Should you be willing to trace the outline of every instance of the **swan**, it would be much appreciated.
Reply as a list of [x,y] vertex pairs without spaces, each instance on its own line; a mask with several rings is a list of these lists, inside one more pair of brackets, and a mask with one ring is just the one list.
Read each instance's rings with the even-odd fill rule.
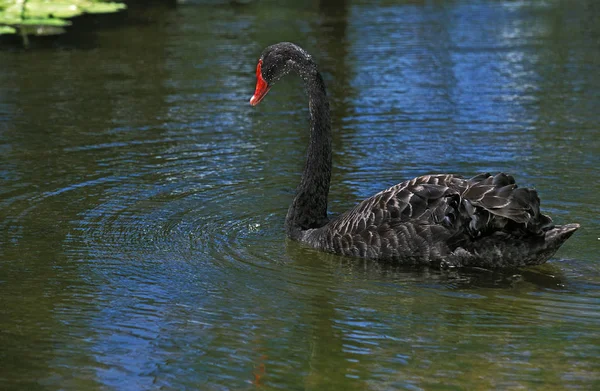
[[260,56],[256,69],[256,89],[249,103],[256,107],[279,79],[291,72],[300,75],[308,96],[310,117],[310,138],[302,178],[285,220],[286,233],[288,237],[323,251],[354,257],[394,261],[406,266],[427,266],[440,268],[479,267],[485,268],[518,267],[544,263],[579,228],[579,224],[554,225],[551,218],[541,213],[538,195],[534,189],[518,187],[513,177],[504,173],[480,174],[468,179],[452,174],[425,175],[397,184],[370,197],[346,212],[329,221],[327,207],[332,165],[332,151],[330,109],[324,81],[311,55],[294,43],[282,42],[267,47]]

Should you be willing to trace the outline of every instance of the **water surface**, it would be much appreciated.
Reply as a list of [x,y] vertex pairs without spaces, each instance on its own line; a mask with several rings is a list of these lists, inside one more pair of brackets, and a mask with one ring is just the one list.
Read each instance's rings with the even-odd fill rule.
[[[600,163],[600,65],[598,5],[593,1],[516,2],[512,1],[392,2],[343,1],[298,5],[294,2],[196,2],[177,7],[132,7],[127,14],[102,17],[94,25],[76,24],[71,34],[35,43],[28,51],[5,42],[0,51],[0,389],[173,390],[308,389],[312,390],[447,389],[590,389],[600,388],[600,214],[598,170]],[[258,108],[250,108],[256,62],[263,47],[285,39],[303,45],[319,63],[329,88],[334,126],[334,169],[329,210],[336,214],[380,190],[419,174],[449,172],[470,176],[483,171],[513,173],[521,184],[538,188],[544,210],[560,223],[578,222],[583,226],[543,268],[502,273],[416,271],[318,253],[285,239],[282,223],[299,177],[307,137],[307,105],[299,80],[288,78],[277,85]]]

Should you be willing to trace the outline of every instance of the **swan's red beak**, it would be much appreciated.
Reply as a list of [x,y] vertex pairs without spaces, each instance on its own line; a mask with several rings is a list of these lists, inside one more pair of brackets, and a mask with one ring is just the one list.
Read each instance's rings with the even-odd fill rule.
[[263,79],[261,70],[262,64],[262,58],[258,63],[256,71],[256,80],[257,78],[255,93],[250,100],[250,104],[255,107],[264,97],[266,95],[270,88],[266,81]]

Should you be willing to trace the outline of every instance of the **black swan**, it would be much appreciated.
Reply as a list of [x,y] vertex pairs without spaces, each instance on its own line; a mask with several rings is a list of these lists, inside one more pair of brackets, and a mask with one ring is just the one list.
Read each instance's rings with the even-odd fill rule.
[[424,175],[396,185],[361,202],[353,208],[330,221],[327,215],[327,204],[332,164],[330,110],[324,82],[311,56],[299,46],[285,41],[266,48],[260,57],[256,71],[256,90],[249,103],[254,107],[261,101],[275,82],[290,72],[296,72],[302,79],[309,98],[310,126],[310,140],[302,178],[295,197],[288,211],[285,224],[287,236],[321,250],[348,256],[395,261],[403,265],[425,265],[444,268],[461,267],[516,267],[544,263],[579,228],[578,224],[555,226],[550,218],[540,212],[538,195],[535,190],[517,187],[513,177],[503,173],[478,175],[470,179],[451,174]]

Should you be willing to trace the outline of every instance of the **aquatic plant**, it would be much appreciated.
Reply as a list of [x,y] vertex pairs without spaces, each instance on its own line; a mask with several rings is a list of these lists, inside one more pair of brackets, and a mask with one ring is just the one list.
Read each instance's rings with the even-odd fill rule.
[[28,46],[28,35],[51,35],[65,33],[64,28],[72,24],[68,19],[87,13],[110,13],[119,11],[126,8],[125,3],[115,2],[108,2],[101,0],[0,0],[0,34],[20,34],[23,39],[24,45]]

